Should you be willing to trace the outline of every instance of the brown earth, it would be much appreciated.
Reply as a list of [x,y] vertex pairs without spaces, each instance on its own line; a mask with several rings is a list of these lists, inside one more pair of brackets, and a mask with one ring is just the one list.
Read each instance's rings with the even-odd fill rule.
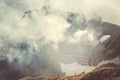
[[120,67],[101,67],[103,68],[98,68],[88,73],[83,73],[78,75],[70,76],[62,76],[53,78],[45,77],[40,77],[42,76],[36,77],[25,77],[19,80],[120,80]]

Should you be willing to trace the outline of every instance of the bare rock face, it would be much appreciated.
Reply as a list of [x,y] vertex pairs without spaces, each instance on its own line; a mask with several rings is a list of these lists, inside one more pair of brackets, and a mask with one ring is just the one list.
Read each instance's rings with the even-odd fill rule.
[[[92,58],[90,62],[91,65],[96,65],[103,60],[111,60],[115,58],[120,56],[120,48],[119,50],[120,46],[120,26],[107,22],[101,21],[103,22],[98,22],[95,20],[89,23],[91,24],[89,25],[94,26],[89,28],[95,31],[95,34],[94,34],[97,39],[100,40],[103,36],[108,35],[110,35],[110,37],[106,40],[102,42],[101,42],[94,48],[93,52],[93,56],[90,58]],[[96,34],[99,33],[101,34]]]
[[109,67],[120,67],[120,65],[118,65],[114,63],[106,63],[108,64],[104,64],[98,67],[98,68]]

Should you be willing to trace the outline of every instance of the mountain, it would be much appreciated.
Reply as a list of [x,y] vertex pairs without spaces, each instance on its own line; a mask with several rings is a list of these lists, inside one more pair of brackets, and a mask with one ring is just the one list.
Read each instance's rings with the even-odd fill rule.
[[83,73],[78,75],[70,76],[63,76],[52,78],[42,77],[38,76],[40,77],[25,77],[19,80],[120,80],[120,67],[101,67],[103,68],[98,68],[88,73]]

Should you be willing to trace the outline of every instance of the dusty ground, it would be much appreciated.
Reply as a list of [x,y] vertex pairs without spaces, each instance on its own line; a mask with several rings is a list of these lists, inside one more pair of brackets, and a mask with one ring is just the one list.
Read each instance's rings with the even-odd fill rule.
[[103,68],[98,68],[92,71],[93,72],[78,74],[80,75],[68,76],[64,76],[52,78],[46,77],[40,77],[42,76],[34,77],[25,77],[19,80],[120,80],[120,67],[101,67]]

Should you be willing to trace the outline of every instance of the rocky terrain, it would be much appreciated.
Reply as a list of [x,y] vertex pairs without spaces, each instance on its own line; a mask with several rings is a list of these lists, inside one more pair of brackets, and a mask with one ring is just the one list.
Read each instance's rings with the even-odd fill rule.
[[112,66],[106,67],[104,64],[104,67],[97,68],[94,70],[88,73],[82,73],[78,75],[68,76],[62,76],[53,78],[47,77],[37,76],[39,77],[25,77],[19,80],[120,80],[120,67],[118,66],[114,67]]

